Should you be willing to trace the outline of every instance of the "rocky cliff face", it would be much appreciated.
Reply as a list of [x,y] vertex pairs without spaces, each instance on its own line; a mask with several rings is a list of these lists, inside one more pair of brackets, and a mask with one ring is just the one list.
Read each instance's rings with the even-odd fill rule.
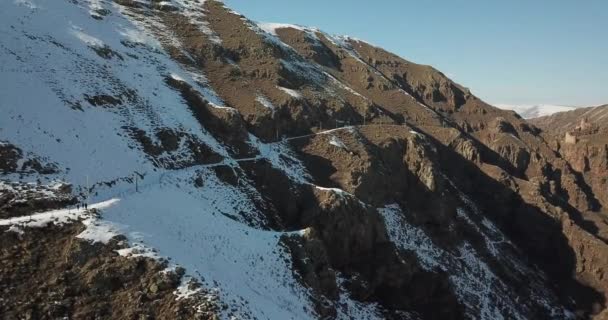
[[[606,219],[601,215],[607,194],[591,176],[598,177],[607,171],[593,159],[589,175],[538,127],[509,112],[488,105],[432,67],[415,64],[365,42],[298,26],[256,23],[215,1],[23,1],[0,4],[2,78],[0,133],[0,227],[6,240],[2,244],[4,302],[16,317],[28,314],[40,317],[111,317],[284,319],[288,318],[487,319],[551,319],[603,317],[608,293],[605,276],[608,254]],[[19,279],[57,278],[57,258],[72,268],[60,281],[42,281],[49,290],[68,290],[60,297],[41,294],[33,305],[20,302],[38,282]],[[10,274],[19,264],[28,274],[19,278]],[[102,305],[79,297],[86,294],[109,302]],[[46,246],[35,243],[33,237],[51,237]],[[33,269],[34,260],[49,265],[42,270]],[[93,210],[72,208],[87,201]],[[23,250],[33,255],[20,259]],[[61,308],[50,307],[60,300]]]
[[[605,243],[608,238],[608,233],[605,228],[608,218],[606,211],[608,200],[606,193],[608,189],[608,139],[608,116],[608,105],[589,108],[583,108],[568,112],[559,113],[549,116],[530,120],[543,129],[543,137],[550,142],[555,151],[569,163],[576,174],[585,181],[591,191],[596,197],[597,212],[583,212],[590,230],[594,230],[598,238]],[[592,242],[581,239],[580,247],[593,252],[596,247]],[[584,263],[578,268],[596,268],[596,273],[604,273],[600,266],[592,267]],[[594,262],[598,257],[589,259]]]

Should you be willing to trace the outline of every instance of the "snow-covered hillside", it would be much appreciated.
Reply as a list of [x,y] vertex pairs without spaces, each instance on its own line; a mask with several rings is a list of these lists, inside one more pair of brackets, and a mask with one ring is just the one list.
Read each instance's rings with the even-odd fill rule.
[[[125,234],[137,251],[155,252],[152,256],[169,258],[206,287],[216,291],[231,308],[223,315],[230,317],[260,319],[306,319],[315,317],[308,290],[294,277],[290,255],[281,243],[281,236],[299,236],[300,232],[276,232],[250,227],[264,219],[253,201],[261,197],[245,178],[236,187],[222,182],[214,171],[218,166],[236,170],[239,161],[251,161],[255,158],[237,159],[197,121],[180,94],[166,83],[168,78],[187,83],[216,108],[225,108],[211,88],[205,86],[205,76],[178,64],[166,54],[158,40],[151,36],[159,25],[153,21],[132,20],[124,14],[124,8],[110,1],[47,1],[19,0],[0,3],[0,34],[0,98],[0,142],[16,146],[28,157],[51,165],[59,170],[51,174],[19,173],[4,175],[3,179],[48,183],[59,181],[70,183],[82,202],[99,203],[115,198],[113,206],[99,206],[103,211],[103,221],[85,220],[89,228],[82,233],[82,238],[104,242],[114,235]],[[167,131],[186,136],[199,145],[206,146],[223,159],[214,163],[194,165],[194,155],[184,138],[176,150],[151,157],[137,139],[142,136],[161,146],[160,133]],[[286,164],[290,151],[280,143],[265,145],[252,136],[249,144],[259,155],[298,181],[306,180],[306,172],[292,160]],[[67,210],[44,213],[40,217],[3,220],[4,225],[21,224],[28,227],[80,219],[79,210]],[[369,319],[376,312],[373,307],[361,306],[343,294],[341,316],[366,315]],[[184,6],[185,10],[196,19],[195,9]],[[195,185],[197,179],[204,182],[204,187]]]
[[[119,202],[103,212],[103,219],[135,243],[141,242],[158,250],[160,256],[169,257],[210,288],[217,288],[226,302],[243,307],[233,313],[260,319],[308,318],[312,316],[306,291],[293,277],[288,256],[279,244],[281,233],[253,229],[230,218],[242,214],[255,215],[256,209],[248,199],[253,196],[219,181],[210,165],[192,166],[180,172],[166,170],[164,166],[194,157],[184,142],[173,154],[162,154],[157,161],[146,155],[132,134],[135,129],[154,140],[161,129],[185,134],[224,157],[218,165],[236,163],[227,152],[195,119],[178,93],[166,84],[166,77],[180,78],[199,88],[195,80],[205,76],[185,70],[166,55],[151,33],[122,15],[120,6],[108,1],[53,1],[13,0],[0,3],[0,84],[0,141],[18,146],[24,153],[53,164],[60,172],[48,175],[9,175],[2,178],[34,181],[41,179],[48,181],[60,180],[72,183],[83,202],[88,194],[85,187],[92,186],[90,198],[91,203],[117,198]],[[204,177],[205,187],[201,190],[194,186],[194,177]],[[202,88],[198,91],[211,101],[222,104]],[[103,20],[95,19],[90,12],[105,12]],[[134,182],[136,172],[139,176],[137,193]]]
[[[9,0],[0,3],[0,158],[0,196],[28,191],[31,199],[47,196],[62,204],[70,201],[61,188],[100,213],[67,207],[0,219],[0,224],[11,232],[81,221],[85,228],[76,238],[106,245],[115,236],[125,236],[128,247],[117,251],[123,257],[143,256],[170,260],[169,268],[180,267],[227,306],[221,312],[222,319],[377,319],[387,317],[412,319],[456,311],[465,318],[492,319],[522,319],[539,313],[553,319],[574,317],[547,283],[545,274],[523,256],[517,247],[460,187],[449,164],[438,160],[449,153],[427,132],[441,132],[457,122],[441,119],[446,113],[437,111],[460,99],[448,94],[437,110],[421,97],[431,97],[390,79],[382,66],[410,66],[406,63],[376,63],[372,69],[360,51],[363,44],[347,37],[331,37],[316,29],[283,24],[256,24],[214,2],[217,16],[210,19],[211,2],[178,0]],[[448,143],[458,149],[458,162],[477,158],[481,150],[459,130],[453,130],[458,136]],[[281,38],[279,30],[288,28],[305,34],[288,45]],[[557,107],[537,106],[522,111],[524,117],[539,116]],[[419,85],[417,89],[436,88],[460,90],[458,86]],[[185,283],[175,294],[177,299],[191,294]],[[320,51],[299,54],[305,43]],[[433,306],[434,298],[454,309]],[[512,285],[511,280],[527,285],[522,291]],[[13,197],[10,204],[26,202],[23,198]],[[461,170],[478,169],[467,163]],[[423,202],[408,196],[419,193]]]

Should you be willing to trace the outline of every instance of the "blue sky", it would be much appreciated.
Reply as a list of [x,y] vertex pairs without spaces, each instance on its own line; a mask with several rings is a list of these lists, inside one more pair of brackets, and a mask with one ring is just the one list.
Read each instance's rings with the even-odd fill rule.
[[608,103],[608,0],[415,0],[386,0],[382,1],[340,0],[224,0],[228,6],[256,21],[291,23],[317,27],[329,33],[349,35],[382,47],[414,62],[432,65],[463,85],[488,102],[511,104],[554,104],[584,106]]

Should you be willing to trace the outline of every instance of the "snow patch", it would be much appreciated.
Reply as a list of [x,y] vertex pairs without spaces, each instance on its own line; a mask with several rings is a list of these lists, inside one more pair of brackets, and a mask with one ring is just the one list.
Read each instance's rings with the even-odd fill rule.
[[[290,254],[280,245],[281,233],[255,229],[236,222],[229,216],[237,216],[242,209],[248,210],[248,202],[244,198],[241,203],[226,199],[227,189],[222,185],[206,181],[202,190],[176,177],[167,177],[161,185],[155,185],[139,193],[132,194],[121,201],[121,205],[104,211],[104,218],[128,226],[136,227],[141,236],[141,241],[150,247],[157,248],[159,255],[170,257],[203,283],[205,288],[216,288],[222,301],[234,307],[236,317],[266,319],[313,318],[312,314],[302,312],[311,309],[309,294],[296,280],[291,269]],[[129,240],[136,240],[133,234],[128,234]],[[192,254],[193,250],[201,254]]]
[[401,249],[413,251],[416,255],[423,268],[427,270],[432,270],[438,268],[443,269],[447,268],[441,263],[444,252],[433,244],[433,242],[426,234],[423,230],[408,223],[405,218],[401,209],[398,204],[390,204],[378,209],[384,220],[390,240],[397,245]]
[[23,229],[17,225],[11,225],[7,231],[8,232],[13,232],[18,234],[19,235],[23,235],[25,233]]
[[345,279],[341,274],[337,273],[336,278],[339,291],[339,297],[337,305],[337,315],[336,319],[340,320],[359,319],[380,319],[384,318],[381,311],[382,309],[377,303],[373,302],[362,303],[351,298],[350,294],[345,287]]
[[260,28],[266,32],[275,36],[277,36],[276,30],[281,29],[290,28],[302,31],[306,31],[308,29],[305,27],[293,24],[277,23],[261,22],[263,23],[257,23],[257,24]]
[[282,141],[277,143],[263,143],[256,137],[252,135],[249,135],[249,144],[260,152],[260,157],[269,161],[273,167],[283,171],[292,181],[300,183],[307,183],[313,179],[307,171],[305,167],[290,148],[286,141]]
[[309,184],[315,187],[316,189],[329,192],[332,192],[340,196],[341,197],[346,197],[348,196],[353,197],[355,196],[348,192],[347,192],[342,189],[338,188],[330,188],[318,186],[319,185]]
[[188,18],[189,18],[191,23],[198,27],[201,32],[208,36],[209,40],[216,44],[220,45],[222,41],[219,37],[214,31],[210,29],[208,21],[206,21],[205,13],[203,9],[203,5],[204,1],[177,0],[173,0],[178,9]]
[[76,29],[72,30],[72,34],[78,39],[88,45],[96,47],[103,47],[105,43],[101,40],[97,38],[83,32],[77,27],[73,27]]
[[277,86],[278,89],[286,93],[292,97],[297,99],[301,99],[302,97],[301,93],[295,90],[286,88],[284,87]]
[[87,228],[76,237],[82,239],[89,241],[93,243],[100,243],[107,244],[112,239],[120,235],[120,228],[113,223],[95,218],[91,218],[81,221]]
[[266,108],[272,110],[273,112],[277,109],[275,107],[269,99],[264,96],[260,94],[259,93],[256,97],[256,101]]
[[37,9],[38,7],[37,5],[32,2],[34,1],[28,0],[14,0],[14,3],[19,5],[23,6],[32,10]]
[[145,245],[141,241],[141,237],[136,234],[138,233],[132,233],[130,238],[133,242],[129,247],[117,250],[116,251],[120,256],[134,258],[139,257],[152,258],[150,259],[160,260],[161,258],[157,252],[157,251]]
[[[384,218],[390,240],[400,249],[411,251],[415,253],[421,266],[425,269],[431,271],[438,269],[448,273],[451,284],[459,300],[465,307],[466,312],[470,317],[480,319],[524,319],[522,312],[530,307],[528,303],[517,300],[518,294],[514,292],[498,278],[481,258],[476,249],[466,241],[459,245],[455,252],[442,249],[436,245],[424,230],[410,223],[399,205],[391,204],[377,209]],[[536,298],[535,303],[564,318],[568,318],[569,312],[556,305],[555,301],[550,302],[549,294],[535,284],[534,280],[530,279],[530,289]]]
[[348,150],[347,146],[337,137],[333,135],[331,135],[329,142],[329,144],[337,147],[341,149]]
[[196,282],[192,277],[184,276],[180,284],[174,293],[177,297],[177,300],[188,299],[202,292],[202,288],[200,286],[196,286]]

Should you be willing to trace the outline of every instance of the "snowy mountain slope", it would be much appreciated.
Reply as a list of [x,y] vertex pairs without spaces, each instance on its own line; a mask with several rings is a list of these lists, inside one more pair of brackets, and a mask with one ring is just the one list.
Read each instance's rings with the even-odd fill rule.
[[[0,121],[2,140],[50,161],[63,170],[57,174],[24,176],[25,180],[45,179],[50,180],[60,179],[74,184],[86,196],[85,187],[129,177],[128,183],[118,183],[110,188],[93,188],[90,201],[100,201],[116,196],[121,199],[120,203],[105,213],[108,221],[129,227],[125,232],[133,240],[140,240],[158,249],[160,254],[174,259],[193,273],[204,275],[210,286],[219,286],[227,301],[239,302],[244,298],[250,305],[242,307],[256,318],[302,318],[306,314],[306,292],[294,280],[285,255],[278,243],[278,235],[241,226],[223,215],[238,216],[240,212],[254,211],[244,196],[216,179],[214,172],[201,168],[206,179],[205,193],[194,197],[187,193],[200,194],[192,185],[193,171],[185,171],[178,180],[144,154],[127,128],[137,128],[153,139],[160,129],[186,133],[226,157],[227,151],[204,130],[185,106],[180,95],[165,84],[165,77],[175,75],[194,83],[189,73],[165,55],[160,47],[120,13],[118,6],[109,2],[81,2],[78,6],[67,1],[3,2],[1,13],[3,39],[1,60],[2,70],[1,108],[4,115]],[[101,5],[110,12],[101,22],[91,17],[89,11],[93,5]],[[85,97],[99,97],[104,95],[116,97],[122,102],[94,105]],[[139,181],[141,193],[134,193],[132,178],[136,172],[144,176]],[[190,252],[195,248],[207,253],[193,260]],[[186,149],[178,155],[185,158],[193,156]],[[105,48],[111,51],[110,58],[98,52]],[[237,272],[254,266],[249,273]]]
[[[509,240],[487,203],[478,207],[475,201],[490,198],[470,188],[460,174],[488,183],[484,169],[504,170],[503,177],[513,173],[506,161],[480,163],[491,158],[481,144],[457,125],[461,119],[446,116],[444,110],[457,106],[471,114],[489,114],[470,110],[473,99],[463,104],[460,88],[444,81],[441,85],[404,85],[405,78],[389,73],[360,47],[366,44],[347,37],[331,37],[315,29],[278,24],[257,25],[215,1],[66,1],[17,0],[0,3],[0,155],[3,161],[0,186],[30,182],[33,187],[62,181],[72,184],[72,194],[101,211],[101,218],[70,209],[41,213],[34,218],[51,217],[62,223],[82,219],[85,228],[77,238],[107,244],[115,236],[124,235],[131,246],[116,253],[134,258],[139,255],[166,258],[219,297],[226,307],[220,314],[222,318],[254,319],[501,318],[572,318],[570,307],[549,283],[548,276],[527,258],[516,242]],[[27,233],[32,218],[12,217],[0,221],[0,225]],[[303,33],[304,42],[283,37],[284,28]],[[453,130],[460,136],[444,145],[444,131]],[[491,205],[523,204],[506,196]],[[489,127],[472,116],[468,127]],[[189,294],[184,285],[176,294],[176,299]],[[516,176],[523,189],[528,186],[523,175]],[[444,92],[427,94],[425,88],[440,88]],[[511,193],[491,184],[499,195]],[[316,49],[304,52],[306,42]],[[437,79],[437,74],[419,79]]]
[[[1,106],[4,115],[0,123],[2,141],[50,162],[61,170],[53,175],[7,175],[3,178],[26,180],[67,181],[74,184],[76,194],[95,202],[117,197],[120,204],[104,211],[104,219],[133,242],[156,248],[160,256],[172,258],[205,285],[219,290],[223,300],[232,305],[231,316],[273,319],[282,318],[307,318],[313,315],[307,291],[294,279],[288,256],[279,241],[281,233],[253,229],[232,220],[243,214],[255,217],[257,209],[250,198],[260,196],[246,186],[235,188],[219,180],[212,168],[218,166],[238,166],[236,159],[196,121],[179,94],[165,83],[167,77],[189,82],[194,88],[203,76],[184,69],[163,53],[159,43],[143,30],[141,21],[133,22],[121,14],[122,7],[110,2],[84,1],[76,5],[67,1],[47,2],[22,1],[2,4],[3,40]],[[192,166],[181,173],[163,169],[176,162],[195,157],[190,150],[182,146],[172,154],[150,157],[132,134],[134,128],[160,145],[158,134],[162,129],[186,134],[223,157],[222,161],[208,165]],[[279,166],[283,160],[276,157],[277,150],[285,152],[280,146],[267,146],[252,139],[252,144]],[[209,88],[198,91],[209,100],[222,105]],[[194,186],[194,177],[203,177],[204,185],[202,191]],[[105,9],[102,21],[89,15]],[[288,167],[287,172],[298,172],[297,179],[302,179],[304,173]],[[134,179],[137,174],[139,192],[135,192]],[[192,256],[193,248],[205,254]]]
[[[216,191],[210,186],[208,194],[196,196],[190,195],[183,185],[177,188],[172,185],[184,182],[174,179],[169,179],[166,183],[152,187],[122,200],[120,205],[105,211],[104,218],[110,221],[128,226],[123,232],[135,238],[141,235],[141,240],[147,245],[158,249],[160,255],[169,256],[194,275],[202,277],[205,286],[218,288],[222,294],[222,299],[230,305],[237,306],[242,304],[243,311],[239,310],[231,316],[246,318],[248,313],[257,318],[275,319],[280,318],[303,318],[312,312],[307,302],[307,292],[296,282],[291,273],[289,256],[280,245],[280,233],[253,229],[236,223],[222,214],[227,209],[228,213],[233,214],[244,208],[221,208],[229,204],[220,183]],[[192,255],[193,249],[200,253]],[[195,208],[210,208],[203,211]]]
[[[82,172],[90,175],[91,183],[110,180],[131,175],[136,171],[152,171],[153,165],[141,157],[141,152],[131,149],[128,128],[139,128],[154,138],[154,129],[165,128],[187,132],[205,140],[201,127],[181,104],[180,97],[163,83],[163,75],[180,72],[179,67],[161,54],[154,54],[154,48],[142,43],[142,48],[129,49],[120,43],[133,40],[138,34],[134,26],[120,16],[110,15],[111,22],[101,24],[90,17],[86,7],[79,7],[61,2],[36,4],[31,7],[23,3],[5,3],[6,9],[2,10],[6,28],[3,32],[12,45],[9,49],[4,42],[3,66],[10,70],[3,70],[6,85],[2,87],[3,109],[7,116],[2,118],[3,138],[27,151],[41,154],[71,171],[63,173],[67,180],[83,182]],[[117,97],[126,101],[113,106],[107,103],[97,107],[86,101],[87,97],[103,97],[104,95]],[[106,47],[124,49],[109,59],[99,56],[96,51]],[[135,58],[142,53],[147,60]],[[74,108],[66,108],[66,103]],[[118,160],[116,154],[122,155]]]

